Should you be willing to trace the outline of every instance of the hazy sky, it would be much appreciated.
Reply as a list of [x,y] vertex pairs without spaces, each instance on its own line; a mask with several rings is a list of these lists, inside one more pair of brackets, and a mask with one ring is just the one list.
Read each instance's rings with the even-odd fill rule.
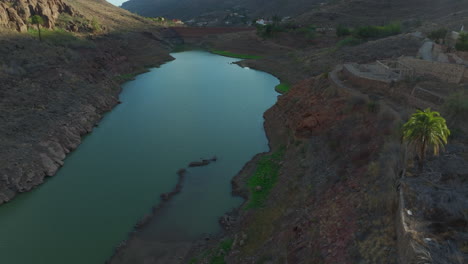
[[126,0],[106,0],[109,2],[117,6],[120,6],[122,3],[128,1]]

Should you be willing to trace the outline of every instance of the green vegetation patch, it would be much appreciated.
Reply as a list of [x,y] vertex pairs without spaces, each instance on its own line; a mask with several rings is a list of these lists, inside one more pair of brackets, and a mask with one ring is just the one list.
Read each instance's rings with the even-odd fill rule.
[[238,54],[226,51],[224,51],[212,50],[211,53],[219,55],[229,57],[243,59],[260,59],[263,57],[255,55],[242,54]]
[[454,121],[462,121],[467,119],[468,117],[468,92],[464,91],[463,91],[452,94],[448,97],[445,102],[443,106],[444,113],[448,115],[448,117]]
[[337,44],[336,43],[337,47],[350,46],[355,46],[360,44],[364,42],[363,40],[352,36],[350,36],[340,40]]
[[388,37],[394,35],[400,34],[402,32],[401,28],[401,24],[399,22],[395,22],[382,26],[377,26],[373,25],[363,26],[352,29],[353,28],[348,28],[342,25],[338,25],[336,31],[336,35],[339,37],[347,37],[337,42],[337,47],[352,46],[361,44],[370,39],[375,39]]
[[[45,29],[41,29],[42,40],[51,44],[61,46],[73,48],[92,48],[96,46],[91,41],[84,39],[78,37],[73,34],[62,29],[57,29],[53,30]],[[29,34],[34,37],[38,37],[39,34],[37,29],[30,28],[28,31]]]
[[220,242],[220,244],[215,248],[205,251],[202,253],[197,257],[192,258],[189,262],[189,264],[206,263],[207,259],[209,264],[224,264],[226,263],[224,259],[227,254],[231,251],[233,244],[234,241],[232,239],[228,238]]
[[338,37],[346,36],[351,35],[351,29],[342,25],[338,25],[336,29],[336,33]]
[[248,181],[248,187],[251,194],[250,199],[245,209],[258,208],[263,206],[271,190],[274,186],[276,184],[279,173],[279,170],[281,166],[280,163],[284,157],[285,149],[283,146],[281,149],[275,152],[270,155],[263,156],[259,162],[258,162],[256,170],[254,174]]
[[226,255],[230,252],[231,249],[233,244],[233,240],[231,239],[227,239],[223,241],[222,241],[219,246],[215,252],[215,255],[211,258],[209,263],[212,264],[224,264],[226,263],[224,259]]
[[441,39],[445,39],[446,36],[448,32],[448,30],[444,28],[440,28],[440,29],[435,30],[429,33],[428,36],[431,40],[436,41],[438,44]]
[[359,27],[354,30],[353,31],[353,35],[356,37],[364,39],[377,38],[382,38],[394,35],[400,34],[401,32],[401,25],[399,22],[395,22],[384,26],[365,26]]
[[310,25],[308,26],[300,27],[293,30],[282,29],[282,31],[291,31],[297,34],[303,35],[304,36],[308,39],[314,39],[317,35],[316,26],[314,25]]
[[291,87],[292,86],[287,83],[281,83],[275,87],[275,90],[280,93],[283,94],[287,93],[287,91],[288,93]]
[[468,33],[463,32],[461,33],[460,34],[458,40],[456,44],[456,49],[459,51],[468,51]]

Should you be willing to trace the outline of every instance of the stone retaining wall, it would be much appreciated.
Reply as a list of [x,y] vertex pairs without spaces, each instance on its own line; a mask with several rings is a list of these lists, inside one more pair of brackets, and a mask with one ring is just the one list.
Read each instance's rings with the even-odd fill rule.
[[354,65],[350,64],[346,64],[342,66],[344,67],[342,72],[350,82],[351,84],[364,88],[377,89],[385,91],[389,90],[391,86],[391,81],[389,80],[385,80],[374,78],[370,76],[360,72]]
[[418,59],[407,57],[403,57],[398,60],[403,64],[414,69],[416,75],[430,75],[440,79],[449,83],[459,83],[465,81],[465,75],[468,79],[468,74],[465,66],[461,65],[447,63],[433,62]]

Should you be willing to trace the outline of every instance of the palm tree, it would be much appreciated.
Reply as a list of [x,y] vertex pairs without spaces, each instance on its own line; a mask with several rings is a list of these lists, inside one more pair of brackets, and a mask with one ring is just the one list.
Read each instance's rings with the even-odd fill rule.
[[428,148],[432,148],[434,155],[438,155],[441,148],[443,149],[451,132],[447,127],[445,119],[440,116],[440,113],[433,111],[428,108],[423,111],[419,110],[413,114],[407,123],[403,127],[403,139],[411,145],[413,146],[418,155],[419,161],[419,169],[422,170],[426,154]]
[[41,31],[40,26],[44,24],[44,19],[39,15],[35,15],[30,18],[30,23],[35,24],[37,27],[40,41],[42,41]]

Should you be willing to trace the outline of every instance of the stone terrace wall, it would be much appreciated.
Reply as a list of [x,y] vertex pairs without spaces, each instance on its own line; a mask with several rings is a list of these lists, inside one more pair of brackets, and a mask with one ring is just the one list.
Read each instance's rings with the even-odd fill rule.
[[468,68],[466,71],[465,69],[464,75],[462,81],[462,82],[467,83],[468,83]]
[[462,65],[452,64],[448,63],[432,62],[413,58],[407,57],[403,57],[398,60],[405,65],[414,69],[416,75],[431,75],[449,83],[458,83],[462,82],[466,75],[466,67]]
[[371,77],[365,74],[360,72],[353,64],[346,64],[342,66],[344,67],[342,72],[350,82],[352,84],[359,87],[372,89],[376,89],[386,91],[391,87],[391,83],[389,80],[385,80],[374,78]]

